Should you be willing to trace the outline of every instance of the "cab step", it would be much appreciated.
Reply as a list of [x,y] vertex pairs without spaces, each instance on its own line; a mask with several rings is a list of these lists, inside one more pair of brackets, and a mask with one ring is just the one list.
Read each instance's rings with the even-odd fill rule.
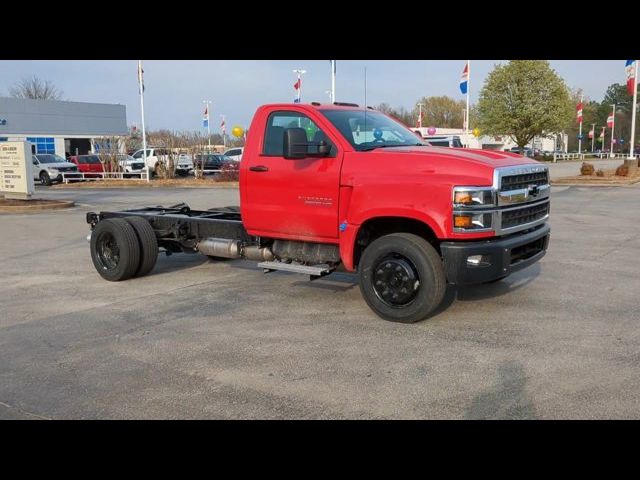
[[262,262],[257,265],[263,269],[265,274],[267,273],[279,270],[280,271],[284,271],[309,275],[312,279],[324,276],[329,274],[334,270],[329,264],[322,264],[310,266],[286,263],[275,261],[271,261],[269,262]]

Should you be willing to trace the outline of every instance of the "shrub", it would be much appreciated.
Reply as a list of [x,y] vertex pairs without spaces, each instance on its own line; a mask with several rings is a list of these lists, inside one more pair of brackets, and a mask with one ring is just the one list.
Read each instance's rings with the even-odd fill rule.
[[618,176],[628,176],[629,174],[629,170],[628,166],[622,165],[616,169],[615,175]]
[[604,177],[604,171],[602,169],[598,169],[595,174],[596,174],[596,176],[600,177]]
[[595,171],[594,165],[586,162],[583,162],[580,170],[581,174],[582,175],[586,176],[593,175]]
[[239,181],[239,168],[240,162],[232,161],[224,164],[215,178],[215,182],[234,182]]

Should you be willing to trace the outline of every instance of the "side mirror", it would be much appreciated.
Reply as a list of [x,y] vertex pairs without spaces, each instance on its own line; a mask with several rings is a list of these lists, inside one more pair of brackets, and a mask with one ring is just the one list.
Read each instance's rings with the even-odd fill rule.
[[308,147],[309,144],[307,138],[306,131],[302,128],[289,128],[285,130],[283,142],[283,156],[287,159],[302,159],[307,157]]
[[323,140],[321,140],[318,145],[318,155],[322,156],[326,156],[330,154],[331,150],[331,146],[328,144]]

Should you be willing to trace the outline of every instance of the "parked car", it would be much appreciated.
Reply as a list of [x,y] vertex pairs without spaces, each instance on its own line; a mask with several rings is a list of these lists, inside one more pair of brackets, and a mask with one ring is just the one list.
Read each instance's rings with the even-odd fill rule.
[[241,161],[244,148],[245,147],[236,147],[238,148],[233,148],[226,151],[222,154],[230,158],[235,161]]
[[176,174],[178,175],[185,176],[193,172],[194,166],[193,161],[191,155],[185,154],[184,153],[179,155],[177,160],[176,167]]
[[134,159],[131,155],[127,154],[117,154],[118,163],[123,173],[123,177],[128,177],[133,176],[129,174],[140,174],[144,169],[145,165],[143,159]]
[[425,140],[432,146],[439,146],[453,148],[463,148],[463,145],[459,136],[455,135],[432,135],[434,136],[429,136],[421,137]]
[[219,153],[213,153],[209,154],[199,154],[195,156],[194,167],[206,171],[216,170],[220,170],[226,164],[230,162],[235,162],[231,158]]
[[[169,149],[160,147],[147,147],[146,158],[146,164],[151,175],[156,174],[156,169],[160,163],[168,165],[171,153],[170,153]],[[190,156],[186,154],[181,154],[176,156],[173,156],[175,173],[179,175],[186,175],[193,170],[193,163]],[[141,160],[144,162],[143,148],[133,153],[132,157],[136,160]]]
[[79,171],[84,174],[84,178],[102,178],[105,170],[102,163],[97,155],[87,154],[89,155],[75,155],[69,157],[69,162],[73,163],[77,166]]
[[67,175],[78,171],[78,167],[73,163],[69,162],[59,155],[53,154],[33,154],[32,156],[34,180],[39,180],[42,185],[50,186],[54,182],[63,182],[63,174]]

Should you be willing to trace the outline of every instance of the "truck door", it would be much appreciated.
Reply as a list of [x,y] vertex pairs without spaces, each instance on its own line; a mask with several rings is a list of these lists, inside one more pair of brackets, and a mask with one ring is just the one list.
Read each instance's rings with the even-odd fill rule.
[[[340,173],[342,154],[334,140],[305,114],[294,111],[274,111],[268,117],[260,151],[251,155],[245,154],[243,161],[248,162],[243,199],[243,220],[247,229],[254,234],[313,241],[335,241],[338,237],[338,204]],[[293,160],[283,158],[284,133],[287,128],[305,128],[309,142],[326,141],[332,148],[328,157],[312,157]]]

